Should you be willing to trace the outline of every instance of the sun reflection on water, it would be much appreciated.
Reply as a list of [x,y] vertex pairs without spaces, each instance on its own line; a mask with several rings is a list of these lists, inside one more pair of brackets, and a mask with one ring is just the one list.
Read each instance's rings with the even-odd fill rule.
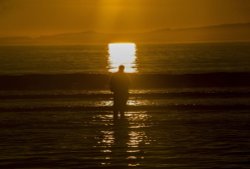
[[126,112],[126,118],[124,119],[113,120],[113,116],[111,114],[107,114],[97,115],[93,116],[93,121],[99,123],[97,124],[102,124],[99,135],[95,138],[97,142],[96,148],[98,148],[102,155],[103,159],[100,165],[107,166],[117,164],[122,162],[122,165],[131,166],[140,166],[143,159],[144,159],[144,155],[145,151],[144,150],[146,146],[151,144],[154,140],[150,138],[147,134],[146,128],[150,127],[149,122],[151,116],[144,112]]
[[136,62],[137,57],[136,56],[136,52],[137,48],[135,43],[110,43],[108,46],[109,60],[108,58],[109,64],[109,68],[108,66],[109,72],[115,72],[119,66],[120,65],[124,65],[125,67],[125,71],[131,73],[133,73],[138,72]]

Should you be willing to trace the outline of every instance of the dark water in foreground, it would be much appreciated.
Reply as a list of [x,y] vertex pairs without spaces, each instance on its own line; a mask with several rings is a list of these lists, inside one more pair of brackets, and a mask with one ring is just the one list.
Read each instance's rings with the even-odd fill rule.
[[1,129],[0,141],[0,168],[96,168],[100,167],[117,168],[205,168],[249,168],[250,146],[250,118],[248,110],[229,111],[197,110],[178,111],[174,110],[163,110],[161,111],[134,111],[127,112],[124,120],[113,121],[111,111],[80,112],[82,111],[69,112],[9,112],[0,114],[0,124]]
[[109,90],[100,90],[94,91],[86,90],[5,90],[0,92],[0,168],[121,168],[193,168],[201,169],[224,168],[249,168],[250,148],[250,92],[249,87],[207,87],[195,88],[167,88],[130,90],[129,110],[126,114],[126,119],[114,121],[112,115],[112,96]]

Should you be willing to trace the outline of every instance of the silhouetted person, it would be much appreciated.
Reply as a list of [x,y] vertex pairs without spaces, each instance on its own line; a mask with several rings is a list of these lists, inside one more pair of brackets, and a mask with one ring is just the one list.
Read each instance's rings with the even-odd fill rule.
[[113,74],[113,75],[110,82],[110,88],[113,93],[114,99],[113,108],[114,114],[114,118],[117,118],[118,116],[119,111],[122,118],[123,116],[124,118],[124,113],[126,109],[126,104],[128,99],[129,93],[129,89],[130,81],[126,73],[124,73],[125,66],[121,65],[120,64],[118,72]]

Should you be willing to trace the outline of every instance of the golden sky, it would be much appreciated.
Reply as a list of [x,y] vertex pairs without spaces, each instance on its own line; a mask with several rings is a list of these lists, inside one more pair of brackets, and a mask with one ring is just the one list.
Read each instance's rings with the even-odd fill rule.
[[0,36],[34,36],[56,34],[61,33],[85,31],[88,30],[102,32],[142,32],[162,28],[181,28],[231,23],[250,22],[250,0],[0,0]]

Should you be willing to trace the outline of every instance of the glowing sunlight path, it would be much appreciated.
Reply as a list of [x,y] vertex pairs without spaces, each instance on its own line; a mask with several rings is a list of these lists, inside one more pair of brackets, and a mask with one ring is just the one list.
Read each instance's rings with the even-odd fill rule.
[[115,72],[119,66],[120,65],[124,65],[125,67],[125,71],[130,73],[134,73],[138,71],[137,69],[136,62],[137,59],[136,54],[136,44],[134,43],[110,43],[108,46],[108,50],[109,56],[108,60],[109,64],[108,70],[109,68],[109,72]]

